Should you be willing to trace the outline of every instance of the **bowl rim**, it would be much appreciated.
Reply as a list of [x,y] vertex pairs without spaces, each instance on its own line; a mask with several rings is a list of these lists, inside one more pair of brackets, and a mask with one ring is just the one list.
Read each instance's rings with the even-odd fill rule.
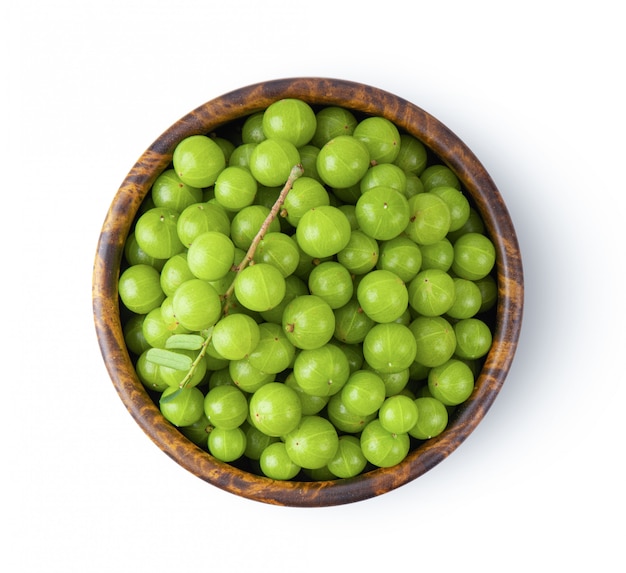
[[[524,289],[522,261],[514,225],[500,192],[482,164],[464,142],[439,120],[418,106],[399,96],[367,84],[332,78],[302,77],[264,81],[233,90],[206,102],[184,116],[161,134],[140,157],[121,184],[107,212],[98,241],[92,280],[93,316],[100,350],[113,385],[128,411],[142,429],[161,450],[194,475],[224,490],[249,499],[270,504],[302,507],[331,506],[361,501],[388,492],[416,479],[443,461],[466,440],[489,410],[501,388],[513,361],[522,325]],[[169,164],[177,142],[190,135],[211,133],[223,125],[266,108],[271,102],[288,97],[299,98],[314,106],[340,106],[365,114],[386,117],[404,131],[418,138],[445,164],[453,170],[472,199],[491,237],[495,237],[498,296],[493,343],[476,382],[474,392],[459,410],[454,422],[442,434],[423,443],[394,468],[379,468],[354,478],[314,482],[276,481],[244,471],[216,459],[183,436],[178,429],[165,420],[136,375],[124,341],[118,301],[117,284],[125,241],[138,210],[157,175]]]

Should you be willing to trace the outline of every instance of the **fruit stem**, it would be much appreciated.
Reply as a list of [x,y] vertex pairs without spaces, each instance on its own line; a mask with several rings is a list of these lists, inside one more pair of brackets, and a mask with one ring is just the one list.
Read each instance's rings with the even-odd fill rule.
[[234,290],[237,274],[247,267],[250,262],[252,262],[257,248],[259,244],[267,232],[272,222],[276,219],[293,184],[304,172],[302,165],[299,164],[293,167],[287,180],[277,199],[253,240],[246,254],[240,263],[234,269],[236,274],[235,278],[224,295],[224,299],[225,303],[223,313],[228,314],[230,299]]
[[210,327],[206,332],[204,336],[204,341],[200,349],[198,354],[192,363],[188,371],[184,377],[179,384],[179,388],[185,388],[188,384],[192,377],[198,365],[204,357],[209,344],[210,343],[214,327]]
[[[235,282],[238,273],[242,271],[253,260],[257,247],[267,232],[271,224],[276,218],[284,203],[284,202],[296,179],[303,175],[304,171],[301,163],[293,167],[287,180],[277,199],[253,240],[246,254],[240,263],[234,267],[235,274],[235,278],[223,296],[223,314],[226,315],[229,309],[230,299],[234,291]],[[205,355],[211,340],[213,331],[213,326],[207,332],[203,343],[189,370],[179,385],[180,389],[186,387],[193,375],[198,365]]]

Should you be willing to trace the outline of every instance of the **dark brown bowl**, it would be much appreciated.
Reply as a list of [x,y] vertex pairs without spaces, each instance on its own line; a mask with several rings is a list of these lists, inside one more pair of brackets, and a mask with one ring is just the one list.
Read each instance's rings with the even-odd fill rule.
[[[206,103],[182,118],[162,134],[141,156],[121,185],[106,216],[97,248],[93,274],[93,310],[97,335],[104,361],[117,392],[134,419],[158,447],[188,471],[213,485],[243,497],[271,504],[291,506],[329,506],[350,503],[380,495],[416,479],[450,455],[468,436],[484,417],[502,387],[512,362],[520,333],[523,307],[523,270],[514,226],[501,196],[490,176],[471,150],[447,127],[419,107],[399,97],[374,87],[342,80],[318,78],[292,78],[265,82],[238,89]],[[457,411],[444,432],[414,449],[403,462],[395,467],[370,471],[355,478],[312,482],[274,481],[218,461],[183,436],[178,429],[165,420],[137,377],[124,341],[117,285],[125,242],[134,219],[155,178],[169,165],[176,143],[193,134],[207,134],[233,121],[265,108],[273,102],[286,97],[299,98],[313,105],[338,105],[363,114],[383,116],[422,141],[433,154],[454,171],[485,223],[486,230],[496,245],[498,298],[494,319],[493,344],[477,380],[473,394]]]

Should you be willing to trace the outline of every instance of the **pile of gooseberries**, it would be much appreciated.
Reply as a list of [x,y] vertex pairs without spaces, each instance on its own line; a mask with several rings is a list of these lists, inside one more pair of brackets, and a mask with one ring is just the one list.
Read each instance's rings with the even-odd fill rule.
[[137,375],[167,421],[214,458],[275,480],[320,480],[350,478],[375,468],[398,465],[414,447],[444,432],[454,411],[472,395],[479,370],[492,344],[492,318],[498,290],[493,275],[496,252],[482,220],[454,172],[434,156],[421,141],[382,116],[366,116],[338,106],[315,107],[299,99],[284,98],[211,134],[190,136],[177,143],[169,166],[156,178],[135,219],[125,245],[124,260],[118,284],[125,341]]

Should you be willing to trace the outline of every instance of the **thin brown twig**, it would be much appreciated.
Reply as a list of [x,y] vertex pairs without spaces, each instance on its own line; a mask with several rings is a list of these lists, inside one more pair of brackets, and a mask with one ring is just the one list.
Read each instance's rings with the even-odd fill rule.
[[[230,299],[234,291],[237,275],[253,260],[257,247],[267,232],[271,224],[275,219],[283,205],[286,198],[294,183],[304,172],[302,165],[299,164],[293,167],[287,180],[277,199],[253,240],[246,254],[240,263],[234,269],[235,273],[235,277],[223,297],[224,306],[223,311],[224,315],[228,313],[230,303]],[[212,326],[207,332],[205,339],[199,351],[198,355],[193,362],[189,370],[179,385],[180,388],[185,388],[193,376],[196,368],[205,355],[211,340],[213,329]]]

